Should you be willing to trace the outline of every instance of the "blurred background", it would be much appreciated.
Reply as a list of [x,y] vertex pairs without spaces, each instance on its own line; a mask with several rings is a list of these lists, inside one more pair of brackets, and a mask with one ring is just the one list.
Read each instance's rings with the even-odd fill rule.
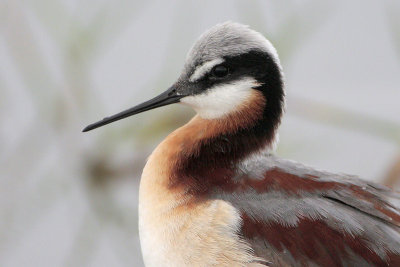
[[202,32],[217,23],[231,20],[247,24],[262,33],[274,43],[281,57],[287,84],[287,111],[280,129],[280,143],[276,152],[279,156],[299,161],[321,169],[358,175],[369,180],[400,189],[400,2],[364,0],[345,1],[291,0],[224,0],[169,0],[125,1],[85,0],[1,0],[0,6],[0,266],[143,266],[137,228],[137,200],[140,175],[147,156],[168,133],[188,120],[194,112],[180,105],[166,107],[133,117],[86,134],[81,134],[81,129],[88,124],[144,101],[166,89],[180,73],[187,51]]

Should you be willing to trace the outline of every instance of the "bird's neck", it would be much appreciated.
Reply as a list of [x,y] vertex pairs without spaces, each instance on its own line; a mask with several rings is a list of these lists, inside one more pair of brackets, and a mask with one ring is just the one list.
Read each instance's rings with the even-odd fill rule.
[[274,141],[275,131],[280,119],[280,113],[274,122],[266,114],[266,99],[260,91],[254,91],[250,98],[234,112],[222,118],[214,119],[206,119],[196,116],[184,126],[171,133],[157,148],[149,160],[154,168],[162,168],[164,185],[171,190],[182,190],[187,193],[198,194],[204,194],[216,187],[227,185],[233,176],[236,163],[253,153],[263,149]]

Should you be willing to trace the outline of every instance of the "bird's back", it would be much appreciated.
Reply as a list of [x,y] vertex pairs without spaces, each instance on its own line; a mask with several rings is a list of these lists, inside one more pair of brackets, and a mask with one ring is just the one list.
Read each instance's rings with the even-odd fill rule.
[[235,185],[215,191],[213,197],[229,202],[241,213],[242,224],[239,235],[249,243],[257,256],[265,259],[275,266],[400,266],[400,195],[383,186],[361,180],[353,176],[329,173],[315,170],[291,161],[283,160],[271,155],[265,154],[252,157],[238,164],[234,179]]

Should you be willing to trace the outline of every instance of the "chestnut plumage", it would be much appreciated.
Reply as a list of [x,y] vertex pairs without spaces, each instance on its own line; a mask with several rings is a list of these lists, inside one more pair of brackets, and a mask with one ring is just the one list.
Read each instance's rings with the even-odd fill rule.
[[139,194],[139,228],[142,250],[146,266],[400,266],[400,195],[383,186],[364,181],[354,176],[319,171],[291,161],[280,159],[270,153],[276,142],[276,134],[284,109],[284,87],[283,76],[278,56],[273,46],[260,34],[240,24],[228,22],[213,27],[202,35],[189,52],[182,73],[176,82],[164,93],[149,101],[87,127],[84,132],[138,113],[172,103],[180,103],[192,107],[198,113],[192,120],[169,135],[151,154],[143,171]]

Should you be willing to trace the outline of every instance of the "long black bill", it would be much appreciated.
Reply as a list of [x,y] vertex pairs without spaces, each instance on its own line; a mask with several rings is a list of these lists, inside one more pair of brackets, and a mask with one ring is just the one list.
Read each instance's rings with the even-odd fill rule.
[[95,123],[89,125],[83,129],[83,132],[86,132],[108,124],[125,118],[139,113],[159,107],[179,102],[179,100],[185,95],[178,95],[175,89],[171,87],[170,89],[159,95],[150,100],[136,106],[124,111],[109,117],[107,117]]

